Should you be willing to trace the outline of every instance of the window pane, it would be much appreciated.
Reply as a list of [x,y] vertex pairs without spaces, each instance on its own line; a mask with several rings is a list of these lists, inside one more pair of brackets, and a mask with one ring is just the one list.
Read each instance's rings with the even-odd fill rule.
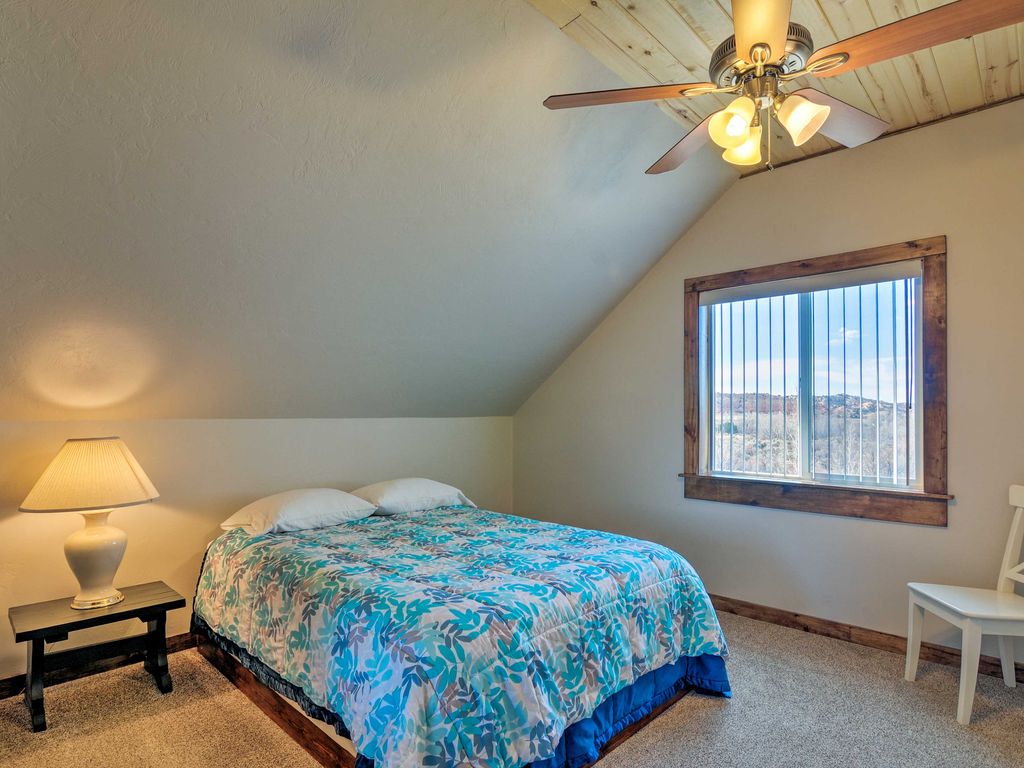
[[711,307],[711,372],[707,379],[713,387],[711,402],[713,422],[709,444],[712,471],[759,475],[800,476],[799,359],[799,327],[798,296],[794,294],[716,304]]
[[875,485],[915,485],[917,481],[916,454],[914,319],[918,278],[813,292],[812,296],[813,372],[812,412],[814,425],[811,450],[812,477],[833,482],[865,482]]
[[[708,305],[707,370],[705,380],[712,391],[707,401],[712,428],[707,443],[711,472],[878,485],[917,485],[916,332],[918,277],[796,293],[720,302]],[[801,389],[801,369],[806,379]]]

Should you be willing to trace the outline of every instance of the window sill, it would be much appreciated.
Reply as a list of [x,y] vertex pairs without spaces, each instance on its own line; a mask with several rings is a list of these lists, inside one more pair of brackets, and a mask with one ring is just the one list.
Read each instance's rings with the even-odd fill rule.
[[948,494],[911,490],[884,489],[814,484],[780,480],[737,478],[683,473],[684,493],[687,498],[886,521],[945,527],[947,523],[947,502],[954,497]]

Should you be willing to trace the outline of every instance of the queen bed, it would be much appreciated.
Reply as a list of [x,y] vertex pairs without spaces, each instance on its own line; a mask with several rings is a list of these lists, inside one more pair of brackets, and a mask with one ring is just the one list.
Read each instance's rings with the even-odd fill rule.
[[622,536],[525,519],[460,505],[390,516],[374,516],[315,529],[253,535],[236,528],[215,539],[207,551],[194,602],[193,631],[220,654],[236,661],[263,684],[352,741],[357,767],[466,766],[494,768],[577,768],[595,762],[604,746],[688,690],[729,697],[725,640],[703,583],[684,558],[663,546]]

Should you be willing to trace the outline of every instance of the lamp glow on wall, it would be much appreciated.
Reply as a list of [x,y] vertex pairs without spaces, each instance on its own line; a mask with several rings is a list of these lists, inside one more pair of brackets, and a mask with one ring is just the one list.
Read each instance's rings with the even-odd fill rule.
[[19,509],[24,512],[79,512],[85,520],[85,527],[74,532],[64,541],[65,556],[81,588],[71,603],[73,609],[87,609],[113,605],[125,598],[113,585],[113,580],[125,552],[127,541],[125,532],[108,524],[108,516],[113,509],[148,503],[160,498],[157,490],[120,437],[68,439],[33,487]]

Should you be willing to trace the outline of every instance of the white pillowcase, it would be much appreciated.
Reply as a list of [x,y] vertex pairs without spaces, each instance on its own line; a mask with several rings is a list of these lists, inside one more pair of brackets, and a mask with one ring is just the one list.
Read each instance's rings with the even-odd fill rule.
[[222,529],[242,528],[252,535],[319,528],[368,517],[374,513],[376,506],[362,498],[336,489],[324,488],[290,490],[262,498],[245,506],[221,524]]
[[378,515],[389,515],[456,505],[477,506],[459,490],[452,486],[424,478],[402,478],[373,484],[354,490],[352,494],[366,500],[376,506]]

